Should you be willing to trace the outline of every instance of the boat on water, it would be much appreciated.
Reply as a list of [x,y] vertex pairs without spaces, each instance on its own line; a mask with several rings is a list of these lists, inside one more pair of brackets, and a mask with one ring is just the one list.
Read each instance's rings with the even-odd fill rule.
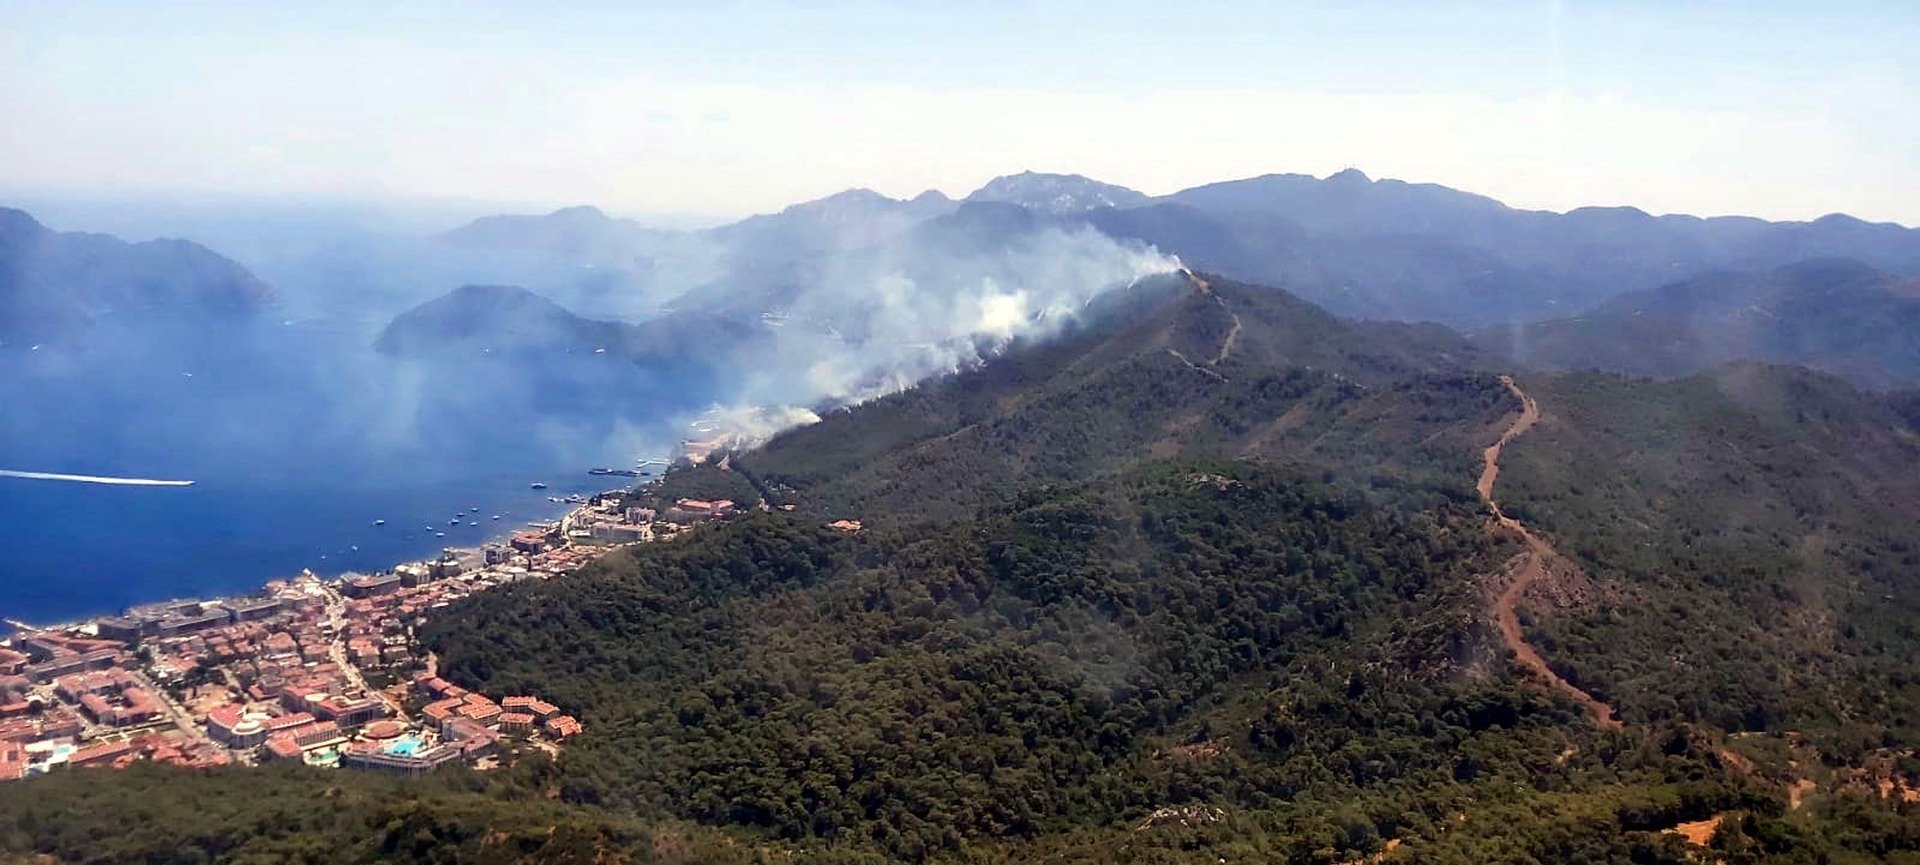
[[534,490],[545,490],[549,486],[545,483],[535,482],[535,483],[530,484],[530,488]]
[[636,477],[640,476],[640,472],[634,470],[618,469],[606,467],[598,467],[587,470],[589,475],[598,476],[615,476]]
[[386,525],[386,521],[383,519],[375,519],[371,524],[377,527]]

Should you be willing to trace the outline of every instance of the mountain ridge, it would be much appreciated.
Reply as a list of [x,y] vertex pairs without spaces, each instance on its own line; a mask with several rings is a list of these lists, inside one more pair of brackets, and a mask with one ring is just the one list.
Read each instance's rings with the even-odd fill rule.
[[1567,316],[1621,292],[1653,288],[1717,269],[1766,269],[1809,258],[1851,257],[1892,273],[1920,276],[1920,230],[1833,214],[1806,221],[1775,222],[1740,216],[1653,215],[1633,206],[1581,206],[1561,212],[1513,208],[1492,198],[1436,184],[1373,178],[1356,168],[1319,178],[1302,174],[1273,174],[1207,183],[1156,197],[1080,175],[1027,172],[997,176],[957,201],[933,189],[907,200],[857,188],[703,231],[668,236],[718,244],[736,258],[722,284],[778,282],[826,257],[885,245],[915,226],[988,201],[1017,206],[1054,218],[1079,221],[1122,241],[1144,242],[1201,269],[1256,283],[1282,284],[1342,315],[1390,320],[1431,320],[1462,329]]
[[1144,205],[1152,199],[1147,195],[1132,189],[1091,179],[1082,175],[1045,173],[1025,171],[1021,173],[996,177],[967,195],[963,201],[993,201],[1016,204],[1055,215],[1063,215],[1105,208],[1123,208]]
[[241,265],[189,240],[165,238],[134,243],[106,234],[53,231],[22,210],[0,207],[0,338],[34,340],[72,337],[110,316],[183,316],[194,318],[253,314],[274,301],[273,290]]
[[1760,272],[1716,271],[1657,288],[1621,294],[1574,318],[1551,320],[1488,330],[1473,337],[1483,347],[1508,354],[1521,363],[1552,369],[1588,368],[1672,378],[1736,360],[1797,364],[1841,375],[1857,385],[1884,389],[1920,385],[1920,296],[1915,296],[1913,283],[1848,259],[1814,259]]

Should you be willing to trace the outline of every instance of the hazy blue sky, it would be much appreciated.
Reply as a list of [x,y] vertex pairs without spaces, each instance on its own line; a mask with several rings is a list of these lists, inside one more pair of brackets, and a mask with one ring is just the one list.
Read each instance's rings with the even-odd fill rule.
[[653,9],[633,3],[361,4],[0,2],[0,192],[316,194],[350,198],[465,198],[545,206],[585,202],[624,212],[745,214],[859,185],[902,196],[933,186],[958,195],[994,175],[1025,169],[1076,172],[1162,194],[1195,183],[1272,172],[1327,173],[1354,165],[1374,175],[1447,183],[1534,208],[1629,203],[1651,210],[1809,218],[1833,211],[1920,224],[1920,3],[1364,3],[691,3]]

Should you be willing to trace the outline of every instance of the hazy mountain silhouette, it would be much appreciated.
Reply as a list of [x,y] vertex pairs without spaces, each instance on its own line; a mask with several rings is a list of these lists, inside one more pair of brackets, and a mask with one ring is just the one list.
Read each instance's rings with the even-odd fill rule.
[[1837,374],[1863,386],[1890,387],[1920,385],[1920,295],[1915,284],[1845,259],[1819,259],[1759,273],[1715,272],[1659,288],[1616,296],[1581,316],[1491,329],[1475,336],[1482,346],[1508,353],[1519,362],[1557,369],[1590,368],[1661,377],[1677,376],[1736,359],[1796,364]]
[[1623,292],[1652,288],[1715,269],[1776,267],[1813,256],[1849,257],[1900,274],[1920,273],[1920,231],[1834,215],[1810,222],[1775,223],[1744,217],[1653,216],[1631,207],[1588,207],[1561,213],[1513,209],[1490,198],[1435,185],[1372,179],[1351,168],[1323,179],[1297,174],[1271,175],[1194,187],[1159,199],[1148,212],[1090,213],[1089,219],[1111,233],[1147,241],[1197,266],[1252,280],[1283,285],[1341,314],[1382,319],[1433,320],[1468,328],[1509,321],[1560,317]]
[[1038,211],[1055,214],[1070,214],[1105,208],[1124,208],[1140,206],[1149,203],[1150,197],[1133,189],[1101,182],[1076,174],[1054,174],[1029,172],[997,177],[965,197],[967,202],[998,202],[1015,204]]
[[260,309],[273,299],[270,289],[240,265],[194,243],[170,238],[133,244],[108,235],[57,232],[43,226],[24,211],[0,207],[0,340],[40,340],[72,335],[108,316],[159,315],[168,317],[243,314]]

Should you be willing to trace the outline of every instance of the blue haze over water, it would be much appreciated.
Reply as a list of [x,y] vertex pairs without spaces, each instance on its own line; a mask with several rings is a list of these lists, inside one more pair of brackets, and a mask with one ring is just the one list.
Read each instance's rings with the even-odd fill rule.
[[[452,546],[476,545],[532,520],[554,516],[568,506],[547,502],[546,495],[607,489],[606,478],[586,478],[578,465],[483,471],[464,479],[423,480],[416,486],[404,486],[405,476],[360,483],[323,483],[265,472],[251,481],[220,479],[185,487],[130,487],[0,478],[0,518],[18,534],[0,573],[0,616],[38,624],[115,611],[131,604],[162,599],[246,593],[269,579],[297,574],[304,566],[324,575],[346,570],[378,570]],[[475,506],[482,510],[465,516],[479,525],[446,525],[453,512]],[[528,477],[550,479],[552,490],[528,490]],[[387,526],[374,527],[373,519],[387,519]],[[445,539],[425,530],[430,523]]]
[[530,520],[552,518],[568,507],[547,497],[614,488],[629,479],[586,475],[593,465],[627,467],[678,439],[694,396],[604,356],[563,356],[544,361],[402,361],[373,353],[369,327],[351,324],[277,321],[208,332],[193,327],[159,335],[147,321],[135,332],[97,331],[82,346],[0,346],[0,469],[195,481],[188,487],[119,486],[0,477],[0,521],[12,533],[7,554],[0,557],[0,616],[40,623],[111,613],[135,602],[244,593],[308,567],[321,574],[377,569],[500,536]]

